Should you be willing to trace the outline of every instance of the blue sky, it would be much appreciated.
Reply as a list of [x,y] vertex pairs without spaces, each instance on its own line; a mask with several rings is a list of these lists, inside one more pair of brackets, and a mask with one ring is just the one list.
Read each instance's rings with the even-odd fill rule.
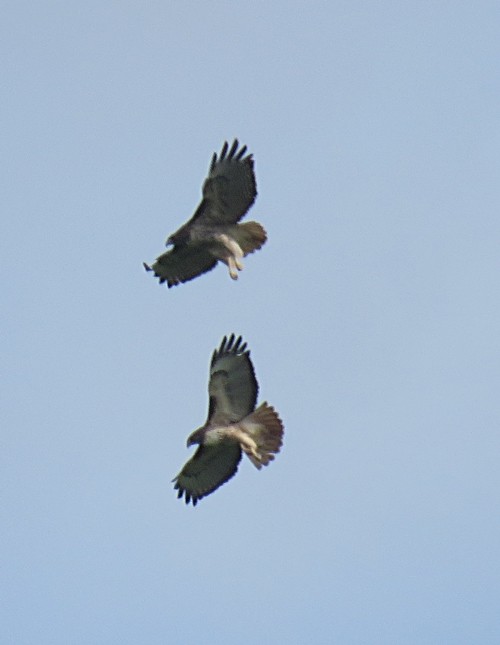
[[[499,121],[499,8],[496,2],[182,2],[5,2],[2,17],[2,233],[0,241],[3,284],[1,489],[3,518],[0,640],[8,644],[323,643],[362,644],[499,643],[500,491]],[[206,419],[208,359],[226,332],[242,334],[251,348],[262,396],[278,409],[286,427],[284,451],[261,473],[244,461],[236,478],[192,509],[177,500],[170,481],[189,456],[185,438]],[[265,225],[270,241],[248,260],[238,283],[230,281],[225,266],[176,289],[161,288],[141,266],[162,252],[164,240],[194,212],[212,153],[236,135],[254,153],[259,196],[249,216]]]

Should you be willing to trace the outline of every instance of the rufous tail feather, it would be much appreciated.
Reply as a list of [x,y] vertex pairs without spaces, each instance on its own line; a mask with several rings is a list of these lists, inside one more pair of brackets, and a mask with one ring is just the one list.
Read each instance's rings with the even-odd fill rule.
[[265,230],[259,223],[252,221],[236,225],[231,229],[230,234],[234,238],[241,248],[245,256],[261,248],[267,240],[267,235]]
[[274,458],[274,454],[279,452],[282,445],[283,431],[283,425],[278,415],[273,407],[264,402],[250,415],[244,419],[241,425],[248,434],[254,441],[256,446],[255,450],[248,450],[243,446],[244,451],[255,466],[259,469],[263,466],[267,466]]

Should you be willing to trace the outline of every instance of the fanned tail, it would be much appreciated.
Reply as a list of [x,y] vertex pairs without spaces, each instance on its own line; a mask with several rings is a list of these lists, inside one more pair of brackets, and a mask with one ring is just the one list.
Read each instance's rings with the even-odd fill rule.
[[241,248],[245,256],[261,248],[267,240],[267,235],[265,230],[259,223],[252,221],[236,225],[231,229],[230,234],[235,240]]
[[284,431],[282,422],[273,407],[264,402],[250,415],[243,420],[242,424],[244,430],[255,443],[255,449],[251,449],[242,444],[243,449],[253,464],[259,469],[263,466],[267,466],[274,458],[274,454],[278,453],[282,445],[283,435]]

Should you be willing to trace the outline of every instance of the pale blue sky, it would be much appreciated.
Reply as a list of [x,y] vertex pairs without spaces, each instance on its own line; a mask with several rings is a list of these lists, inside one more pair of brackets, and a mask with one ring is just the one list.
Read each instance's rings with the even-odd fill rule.
[[[1,268],[3,280],[1,494],[3,512],[0,641],[9,645],[120,644],[462,644],[500,642],[500,371],[499,6],[497,2],[95,2],[29,2],[5,1],[2,13],[2,203]],[[247,460],[233,480],[192,509],[177,500],[170,481],[190,455],[185,438],[206,419],[208,359],[225,333],[242,333],[251,348],[263,399],[277,407],[286,425],[284,450],[269,468],[258,473]],[[231,282],[224,267],[176,289],[161,288],[141,266],[162,252],[164,239],[194,212],[212,153],[235,135],[254,152],[259,195],[250,215],[268,229],[269,244],[249,259],[238,283]]]

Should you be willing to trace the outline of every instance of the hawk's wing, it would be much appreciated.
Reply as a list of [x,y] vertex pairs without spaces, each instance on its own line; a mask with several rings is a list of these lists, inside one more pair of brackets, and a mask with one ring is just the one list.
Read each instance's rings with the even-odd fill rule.
[[245,214],[253,203],[257,194],[255,177],[253,169],[253,159],[251,154],[244,156],[247,150],[245,145],[238,151],[238,142],[236,138],[228,152],[228,143],[226,141],[223,146],[219,157],[214,153],[211,164],[209,174],[203,186],[203,199],[206,203],[202,216],[204,224],[233,224],[238,222]]
[[166,281],[169,287],[188,281],[214,268],[217,263],[217,259],[213,255],[209,253],[206,246],[198,245],[185,245],[181,246],[177,246],[158,257],[151,267],[144,262],[144,267],[149,271],[154,271],[155,276],[158,277],[161,283]]
[[210,367],[209,390],[209,410],[207,423],[211,425],[226,425],[239,421],[255,410],[258,391],[258,385],[249,355],[250,351],[246,349],[247,345],[242,340],[241,336],[236,339],[233,333],[229,338],[224,337],[218,350],[214,351]]
[[181,243],[189,238],[189,232],[192,226],[208,227],[235,224],[243,217],[255,200],[257,193],[252,154],[244,156],[247,150],[245,145],[238,151],[238,140],[235,139],[230,149],[227,142],[225,142],[218,157],[216,153],[213,154],[208,176],[203,185],[203,198],[191,219],[173,234],[169,238],[174,244]]
[[185,496],[186,504],[192,500],[193,505],[197,504],[198,500],[213,492],[232,477],[237,471],[242,454],[239,442],[222,441],[218,443],[206,445],[200,445],[192,458],[187,462],[174,480],[175,484],[174,488],[178,491],[178,498]]

